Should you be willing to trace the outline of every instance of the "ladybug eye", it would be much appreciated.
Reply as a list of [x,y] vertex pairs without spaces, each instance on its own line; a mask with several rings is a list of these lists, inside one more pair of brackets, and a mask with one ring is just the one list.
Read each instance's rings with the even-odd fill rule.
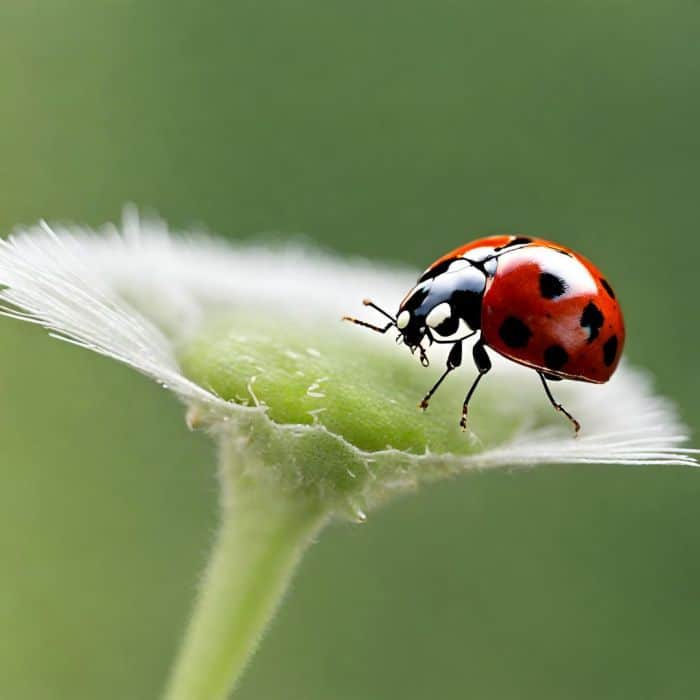
[[396,323],[398,329],[401,330],[405,329],[408,325],[410,321],[410,314],[408,310],[404,310],[398,315]]

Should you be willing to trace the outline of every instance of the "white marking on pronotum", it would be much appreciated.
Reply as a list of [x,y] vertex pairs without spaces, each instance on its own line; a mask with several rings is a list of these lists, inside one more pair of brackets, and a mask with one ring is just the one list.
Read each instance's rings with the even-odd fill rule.
[[426,318],[427,325],[431,328],[435,328],[439,326],[452,315],[450,303],[444,302],[435,306],[428,314]]
[[408,325],[410,321],[410,312],[407,310],[403,310],[398,316],[396,325],[399,330],[405,329]]
[[468,260],[475,261],[481,261],[488,257],[492,256],[495,252],[495,248],[492,246],[480,246],[469,251],[463,254],[468,257]]
[[457,258],[449,265],[447,269],[447,273],[452,273],[457,272],[471,265],[468,259],[461,258]]

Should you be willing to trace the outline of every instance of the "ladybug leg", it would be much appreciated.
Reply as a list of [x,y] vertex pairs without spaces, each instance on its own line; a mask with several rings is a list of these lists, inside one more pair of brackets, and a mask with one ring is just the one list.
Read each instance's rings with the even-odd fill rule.
[[420,362],[423,367],[428,367],[430,364],[429,358],[428,358],[424,347],[420,344],[416,347],[419,351]]
[[576,436],[581,428],[579,421],[574,418],[562,405],[555,400],[548,386],[545,375],[541,372],[538,372],[548,399],[554,408],[565,415],[573,425]]
[[463,403],[462,412],[460,423],[461,430],[466,430],[467,425],[468,405],[471,398],[483,376],[491,369],[492,364],[487,354],[482,340],[480,339],[473,345],[473,357],[478,373],[467,394]]
[[427,393],[419,404],[419,408],[423,410],[427,409],[431,398],[436,391],[450,372],[460,366],[462,359],[462,342],[458,340],[452,347],[448,356],[446,369],[437,381]]

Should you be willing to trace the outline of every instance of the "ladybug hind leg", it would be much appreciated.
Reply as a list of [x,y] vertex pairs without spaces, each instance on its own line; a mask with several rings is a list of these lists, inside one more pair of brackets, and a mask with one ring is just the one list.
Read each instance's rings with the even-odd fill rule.
[[473,357],[478,373],[469,390],[464,400],[462,408],[462,412],[460,420],[460,427],[465,431],[467,427],[468,405],[479,383],[485,374],[489,372],[493,366],[486,350],[483,342],[480,338],[473,346]]
[[547,379],[554,379],[553,377],[549,376],[542,372],[537,371],[543,385],[547,397],[552,405],[557,411],[562,413],[566,416],[573,426],[575,435],[577,435],[581,427],[579,421],[575,418],[559,403],[555,400],[551,392],[547,383]]

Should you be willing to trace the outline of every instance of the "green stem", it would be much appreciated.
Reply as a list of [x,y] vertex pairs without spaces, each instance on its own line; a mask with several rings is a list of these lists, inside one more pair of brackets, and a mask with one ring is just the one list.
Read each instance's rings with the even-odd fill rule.
[[198,600],[163,700],[225,700],[235,685],[277,606],[306,547],[325,521],[326,515],[316,500],[299,493],[286,491],[274,481],[259,478],[259,474],[250,476],[250,464],[240,464],[241,452],[223,449],[222,454],[222,515],[219,533],[201,587]]

